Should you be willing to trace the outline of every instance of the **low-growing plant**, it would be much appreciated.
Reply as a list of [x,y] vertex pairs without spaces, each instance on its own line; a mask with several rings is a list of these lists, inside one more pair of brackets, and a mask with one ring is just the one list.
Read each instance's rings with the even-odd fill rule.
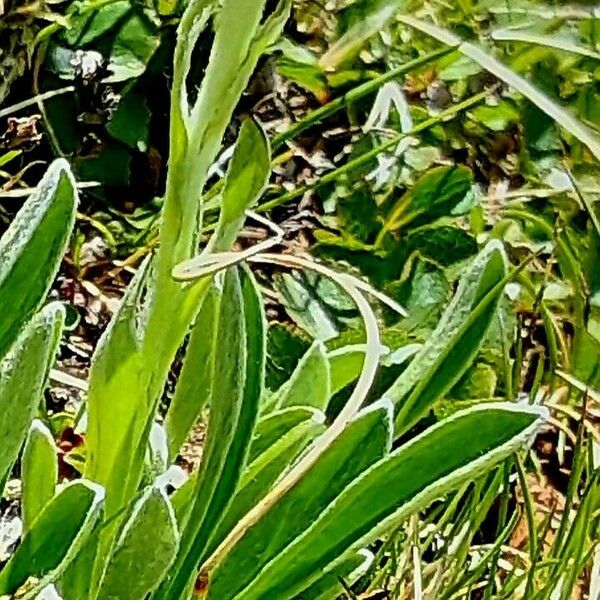
[[[77,192],[66,162],[56,161],[1,241],[4,259],[0,272],[3,318],[0,327],[0,414],[3,441],[0,481],[4,483],[24,442],[22,465],[24,534],[16,550],[0,573],[0,593],[32,598],[52,585],[65,600],[145,599],[180,600],[192,595],[213,600],[275,598],[335,598],[341,590],[340,580],[352,581],[365,571],[369,544],[439,497],[485,475],[494,466],[528,444],[546,417],[545,409],[527,404],[488,403],[461,411],[415,436],[410,430],[461,377],[474,360],[511,272],[501,243],[489,242],[463,275],[455,295],[430,338],[380,400],[364,406],[384,350],[370,301],[396,305],[359,279],[303,257],[267,252],[281,239],[277,228],[272,239],[243,251],[232,249],[247,215],[269,181],[271,159],[268,139],[257,122],[244,121],[220,193],[220,216],[212,236],[199,255],[203,216],[202,191],[237,103],[262,53],[277,39],[288,16],[289,2],[282,0],[265,16],[265,0],[247,2],[192,0],[181,19],[174,61],[170,131],[171,151],[158,250],[138,270],[93,356],[86,402],[84,478],[57,485],[55,447],[43,422],[34,418],[58,343],[64,314],[56,303],[40,309],[55,275],[73,224]],[[364,324],[365,344],[338,351],[334,362],[319,341],[312,346],[288,382],[272,394],[265,387],[266,319],[260,290],[248,265],[258,263],[314,272],[329,279],[353,300]],[[201,464],[175,492],[170,485],[169,469],[196,422],[203,417],[208,423]],[[215,33],[209,60],[198,94],[188,89],[187,77],[197,39],[211,25]],[[163,422],[158,411],[169,371],[188,335],[183,366]],[[339,381],[355,382],[350,398],[332,422],[324,415]]]

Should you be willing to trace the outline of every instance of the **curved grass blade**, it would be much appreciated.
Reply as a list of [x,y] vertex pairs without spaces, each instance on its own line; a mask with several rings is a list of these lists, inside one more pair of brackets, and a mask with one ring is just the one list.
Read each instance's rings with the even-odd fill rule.
[[174,511],[164,489],[155,486],[147,489],[136,503],[117,540],[100,585],[97,600],[140,600],[155,589],[162,580],[175,558],[179,543],[179,536]]
[[35,315],[19,336],[9,352],[0,364],[0,441],[0,492],[17,457],[42,398],[49,372],[55,358],[64,322],[64,307],[59,303],[51,303]]
[[67,162],[59,158],[52,163],[34,192],[24,204],[0,240],[0,311],[0,359],[4,356],[22,328],[44,301],[57,272],[67,247],[74,221],[77,201],[76,186]]
[[79,480],[68,484],[46,505],[23,538],[18,548],[0,573],[0,594],[13,594],[31,577],[38,579],[34,588],[29,590],[23,598],[32,598],[49,583],[53,583],[76,556],[101,516],[103,505],[104,493],[101,487],[86,480]]
[[[518,449],[528,444],[547,416],[547,411],[543,408],[503,403],[474,407],[438,424],[380,461],[347,487],[321,514],[308,530],[300,535],[259,572],[250,584],[223,587],[224,577],[230,577],[234,562],[227,560],[216,570],[212,584],[217,595],[209,592],[208,598],[256,600],[260,598],[290,598],[319,578],[323,569],[330,564],[333,568],[342,561],[345,553],[353,549],[359,549],[415,512],[424,508],[433,500],[477,476]],[[251,549],[242,542],[237,547],[238,565]]]
[[507,29],[498,29],[491,32],[491,38],[498,41],[514,41],[543,46],[562,51],[577,54],[600,61],[600,54],[568,39],[561,39],[560,37],[535,33],[531,31],[519,29]]
[[50,431],[40,420],[34,419],[31,425],[25,444],[21,461],[22,494],[21,499],[21,510],[24,532],[29,531],[35,519],[47,503],[53,498],[58,478],[58,461],[57,450],[54,440]]

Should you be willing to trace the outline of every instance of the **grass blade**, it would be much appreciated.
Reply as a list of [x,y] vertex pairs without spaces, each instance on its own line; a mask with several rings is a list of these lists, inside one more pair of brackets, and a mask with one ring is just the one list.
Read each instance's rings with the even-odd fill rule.
[[466,42],[446,29],[437,26],[431,23],[419,20],[409,15],[396,15],[397,19],[405,24],[422,32],[450,46],[456,47],[458,51],[472,60],[520,93],[554,120],[589,149],[595,158],[600,160],[600,139],[593,130],[582,123],[567,110],[558,104],[530,82],[513,71],[481,47],[470,42]]
[[187,521],[182,528],[181,554],[174,570],[175,576],[167,591],[158,592],[161,598],[180,598],[188,586],[196,565],[206,550],[207,543],[224,511],[230,502],[244,468],[259,407],[264,377],[265,349],[265,318],[255,282],[247,271],[232,267],[224,276],[223,293],[212,360],[213,364],[212,386],[210,398],[209,434],[196,486],[197,495]]

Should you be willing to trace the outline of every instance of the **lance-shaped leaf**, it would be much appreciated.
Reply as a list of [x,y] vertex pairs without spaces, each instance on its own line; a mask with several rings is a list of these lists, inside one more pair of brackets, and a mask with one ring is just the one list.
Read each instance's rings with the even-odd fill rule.
[[38,579],[34,589],[29,590],[25,598],[33,598],[46,585],[55,581],[78,553],[101,515],[104,497],[103,488],[84,479],[68,484],[45,506],[29,530],[24,536],[16,551],[0,573],[0,594],[13,594],[31,577]]
[[259,198],[267,184],[271,169],[270,162],[270,152],[268,140],[263,130],[252,119],[246,119],[242,125],[225,180],[221,201],[221,210],[215,234],[209,246],[212,252],[228,251],[236,240],[245,220],[245,211],[251,207]]
[[172,459],[176,457],[182,445],[209,399],[212,373],[212,358],[216,341],[218,317],[221,298],[221,291],[214,285],[208,289],[191,332],[183,365],[165,421],[165,426],[168,436],[169,454]]
[[330,365],[331,377],[331,393],[334,395],[355,380],[360,374],[363,365],[365,348],[363,345],[350,345],[331,351],[328,355]]
[[0,240],[0,342],[0,359],[4,356],[22,328],[44,301],[57,272],[66,249],[74,221],[77,198],[75,184],[67,162],[60,159],[52,163],[36,189],[20,210]]
[[179,536],[173,508],[163,488],[151,487],[145,490],[140,499],[136,502],[130,515],[123,527],[107,565],[97,596],[97,600],[140,600],[155,589],[162,580],[175,557],[179,543]]
[[330,369],[324,344],[318,340],[309,349],[299,362],[290,378],[274,395],[273,399],[268,402],[273,403],[278,409],[296,406],[307,406],[322,410],[326,408],[331,394]]
[[174,569],[174,577],[167,590],[160,588],[159,597],[181,598],[194,574],[194,570],[218,521],[232,498],[245,465],[255,423],[257,418],[264,379],[266,323],[260,296],[252,275],[247,270],[234,267],[225,273],[212,361],[213,365],[212,385],[210,395],[208,434],[196,486],[195,500],[187,521],[182,524],[181,552]]
[[22,496],[21,501],[21,511],[24,531],[27,532],[43,508],[54,496],[58,475],[58,460],[55,442],[49,429],[40,421],[35,419],[32,424],[25,444],[21,461]]
[[260,418],[256,425],[248,458],[249,463],[253,461],[261,454],[282,438],[292,429],[301,423],[311,420],[319,421],[323,415],[322,411],[319,411],[313,408],[301,406],[294,406],[287,408],[272,412]]
[[507,261],[502,245],[496,241],[491,241],[478,255],[460,281],[455,296],[442,316],[438,325],[427,341],[417,353],[407,368],[385,393],[385,397],[390,398],[397,407],[396,428],[398,434],[410,427],[440,398],[457,382],[474,360],[494,315],[498,300],[504,288],[503,284],[507,273]]
[[256,600],[260,598],[277,598],[283,600],[292,597],[320,578],[323,568],[333,568],[342,561],[346,552],[359,549],[398,524],[409,515],[425,508],[430,502],[467,481],[473,480],[487,469],[529,443],[547,416],[545,408],[498,403],[470,409],[436,425],[380,461],[347,487],[319,516],[314,522],[259,572],[255,571],[255,578],[251,583],[240,586],[232,582],[233,570],[242,565],[253,551],[243,539],[215,572],[211,590],[209,581],[209,598]]
[[0,364],[0,445],[0,489],[1,491],[11,468],[25,439],[42,397],[48,374],[56,354],[64,321],[64,309],[60,303],[52,303],[36,314],[21,333],[9,352]]
[[[392,405],[387,401],[381,401],[372,405],[357,415],[319,457],[298,482],[286,492],[270,510],[262,515],[255,525],[249,528],[209,578],[209,597],[221,600],[237,597],[244,597],[243,591],[270,561],[286,549],[298,536],[302,535],[338,495],[363,472],[385,456],[391,445],[392,420],[393,414]],[[280,598],[268,595],[264,598]]]
[[123,297],[120,307],[96,347],[91,366],[87,406],[88,410],[86,476],[104,486],[107,494],[107,516],[111,516],[121,507],[121,499],[125,497],[132,454],[137,451],[134,440],[139,439],[139,429],[146,425],[140,415],[144,415],[145,397],[139,390],[144,390],[143,367],[141,363],[140,338],[137,320],[140,300],[148,274],[148,264],[144,263],[139,269]]
[[237,491],[211,539],[209,546],[208,553],[214,550],[239,520],[266,495],[273,485],[289,468],[310,442],[314,440],[325,431],[325,415],[315,411],[310,418],[298,424],[277,440],[253,461],[244,472]]

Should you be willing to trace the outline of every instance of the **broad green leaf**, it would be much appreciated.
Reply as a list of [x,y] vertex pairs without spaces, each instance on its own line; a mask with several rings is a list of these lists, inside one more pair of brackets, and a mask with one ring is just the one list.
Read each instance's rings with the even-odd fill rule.
[[507,261],[502,245],[496,241],[491,241],[478,255],[460,281],[455,296],[447,308],[434,331],[400,376],[385,393],[385,397],[390,398],[397,407],[396,423],[397,433],[404,431],[422,417],[432,405],[456,384],[475,358],[495,313],[495,308],[502,292],[507,270]]
[[244,472],[237,490],[230,505],[222,518],[214,535],[211,539],[208,553],[212,552],[241,518],[264,497],[274,484],[289,468],[311,441],[315,439],[325,431],[325,415],[315,412],[312,417],[297,425],[282,436],[252,462]]
[[50,430],[40,421],[35,418],[31,425],[25,444],[21,461],[22,494],[21,499],[21,510],[24,532],[29,531],[34,521],[45,505],[53,498],[58,478],[58,462],[57,449]]
[[442,216],[451,214],[464,200],[471,188],[473,181],[472,173],[467,167],[461,165],[457,166],[444,166],[431,169],[417,181],[413,187],[401,197],[391,209],[377,238],[380,243],[383,239],[387,232],[398,230],[410,224],[414,226],[428,223]]
[[56,354],[64,321],[64,309],[60,303],[52,303],[35,315],[19,336],[9,352],[0,364],[0,441],[0,490],[4,488],[4,483],[24,441],[42,398],[48,375]]
[[131,3],[127,0],[116,0],[107,5],[101,6],[93,13],[87,12],[82,15],[75,15],[69,19],[71,27],[63,31],[64,38],[69,45],[81,48],[95,40],[117,25],[131,8]]
[[4,356],[20,330],[42,304],[53,282],[66,249],[74,222],[77,199],[74,180],[67,162],[60,159],[52,163],[34,192],[25,203],[0,240],[0,312],[0,359]]
[[165,426],[167,431],[170,457],[174,459],[209,399],[211,385],[212,367],[212,359],[216,342],[215,336],[218,332],[217,321],[221,298],[221,291],[214,284],[207,292],[202,302],[200,310],[190,334],[187,350],[182,368],[165,421]]
[[135,504],[130,515],[124,525],[109,560],[97,595],[97,600],[139,600],[144,598],[157,587],[164,577],[175,558],[179,543],[179,536],[174,511],[164,490],[157,487],[150,487],[144,491],[141,497]]
[[[288,599],[318,579],[328,564],[334,569],[347,551],[359,549],[382,533],[396,526],[409,515],[425,508],[430,502],[467,481],[473,480],[487,469],[529,443],[548,415],[544,408],[502,403],[493,405],[472,408],[436,425],[380,461],[347,487],[332,504],[321,513],[315,522],[272,560],[249,585],[222,587],[221,577],[228,573],[232,563],[227,559],[214,575],[213,588],[223,593],[208,596],[221,599],[254,600],[261,598]],[[243,544],[239,543],[228,558],[238,555],[238,562]]]
[[343,323],[351,320],[355,308],[352,302],[344,292],[333,282],[317,273],[303,272],[279,274],[274,280],[275,287],[281,296],[281,301],[290,317],[315,340],[326,342],[337,336]]
[[260,418],[257,422],[249,452],[248,460],[250,463],[279,440],[291,430],[299,424],[311,420],[318,420],[322,418],[324,423],[324,416],[322,412],[310,407],[300,406],[294,406],[275,411]]
[[293,600],[330,600],[342,596],[346,590],[340,583],[342,579],[347,586],[353,585],[355,581],[365,574],[373,563],[375,557],[372,552],[366,549],[362,549],[357,552],[352,552],[345,555],[340,563],[333,569],[325,569],[321,577],[306,590],[295,596]]
[[331,395],[330,374],[330,369],[325,347],[322,342],[316,341],[300,361],[290,378],[274,395],[271,401],[277,409],[299,406],[312,407],[321,410],[325,409]]
[[110,74],[104,81],[113,83],[125,81],[140,76],[146,69],[149,62],[160,43],[160,39],[155,29],[146,18],[134,12],[126,21],[118,32],[112,47],[108,67]]
[[364,346],[360,345],[350,345],[331,351],[328,355],[330,365],[331,377],[331,393],[333,395],[343,389],[353,381],[357,379],[360,374],[364,360]]
[[213,574],[209,574],[209,585],[208,598],[223,600],[243,595],[243,591],[261,571],[264,567],[304,532],[350,483],[363,472],[386,455],[391,445],[392,405],[385,401],[374,404],[357,415],[296,484],[253,526],[248,529]]
[[197,565],[206,549],[207,542],[233,495],[246,462],[252,434],[258,413],[264,377],[266,323],[261,300],[253,278],[248,271],[234,267],[225,272],[222,297],[213,348],[213,369],[209,408],[208,434],[196,486],[195,499],[187,520],[182,525],[181,553],[176,563],[172,582],[159,592],[160,597],[180,598],[187,588]]
[[102,487],[85,480],[80,480],[68,484],[46,505],[25,535],[17,549],[0,573],[0,594],[13,594],[31,577],[38,579],[35,588],[29,591],[23,598],[32,598],[46,585],[55,581],[69,564],[74,559],[97,522],[101,517],[104,495]]
[[100,339],[93,356],[90,373],[87,405],[88,419],[86,438],[87,457],[85,475],[105,487],[106,491],[106,513],[109,518],[121,507],[121,499],[128,495],[127,484],[132,454],[137,451],[135,440],[139,439],[139,430],[145,426],[143,419],[146,398],[140,395],[140,390],[146,391],[144,384],[140,347],[141,343],[137,320],[139,303],[147,280],[148,262],[139,269],[123,297],[120,307]]
[[221,210],[214,238],[209,245],[212,251],[217,252],[229,250],[236,240],[245,220],[245,210],[249,209],[258,199],[267,185],[271,167],[269,143],[265,133],[259,125],[250,119],[246,119],[242,125],[230,165],[225,178],[221,202]]

